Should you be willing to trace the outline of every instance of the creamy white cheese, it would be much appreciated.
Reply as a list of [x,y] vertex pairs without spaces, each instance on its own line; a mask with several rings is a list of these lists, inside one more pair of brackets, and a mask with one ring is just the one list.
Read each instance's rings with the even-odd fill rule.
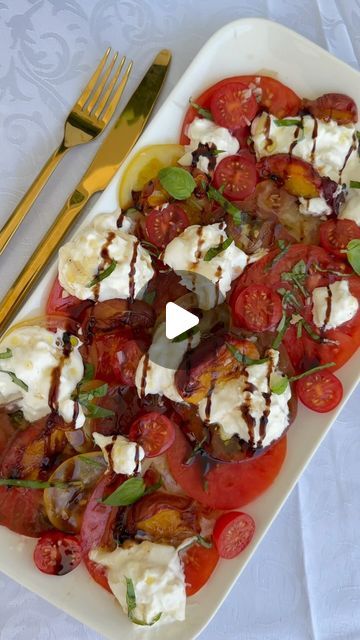
[[[212,121],[205,118],[195,118],[189,125],[186,134],[191,142],[185,146],[186,153],[177,161],[184,166],[190,166],[192,163],[192,152],[198,148],[199,143],[206,144],[214,144],[217,150],[223,151],[216,156],[216,165],[224,158],[228,156],[233,155],[239,150],[239,143],[237,139],[231,135],[228,129],[218,126]],[[201,156],[197,163],[197,168],[206,173],[208,170],[209,159],[205,157]]]
[[[84,373],[83,361],[79,351],[80,341],[73,348],[68,358],[63,361],[63,331],[59,329],[55,333],[39,326],[23,326],[15,329],[7,334],[0,342],[0,353],[4,353],[7,349],[11,349],[12,357],[5,359],[0,359],[0,369],[11,372],[28,387],[27,391],[14,382],[8,374],[0,372],[0,405],[6,405],[11,404],[22,410],[26,420],[33,422],[49,414],[51,409],[49,405],[49,395],[52,385],[52,372],[61,365],[61,373],[58,387],[57,400],[59,413],[67,423],[73,421],[74,409],[74,402],[71,397]],[[83,412],[80,405],[76,424],[77,428],[82,426],[85,420]]]
[[[332,329],[352,319],[358,311],[359,304],[357,298],[350,293],[348,280],[342,279],[333,283],[328,287],[319,287],[315,288],[312,294],[313,310],[313,319],[316,326],[320,328],[328,329]],[[328,305],[330,305],[330,313],[328,313]]]
[[95,443],[102,451],[105,460],[117,474],[132,475],[136,471],[141,473],[141,462],[145,455],[143,448],[135,442],[131,442],[125,437],[121,435],[111,436],[105,436],[94,431],[93,436]]
[[[290,384],[282,394],[272,393],[270,389],[270,375],[276,373],[281,373],[277,368],[279,353],[273,350],[269,350],[269,362],[263,364],[246,367],[245,372],[241,372],[238,377],[222,384],[216,384],[211,397],[210,422],[219,424],[221,438],[226,441],[235,434],[247,442],[251,441],[251,434],[246,419],[246,411],[242,412],[245,406],[253,420],[253,440],[252,444],[255,448],[259,446],[266,447],[282,436],[289,423],[289,413],[288,402],[291,396]],[[199,403],[199,415],[204,421],[206,417],[206,406],[209,399],[206,398]],[[267,419],[263,435],[261,435],[261,420],[268,410]],[[247,383],[253,386],[251,391],[247,391]],[[269,394],[269,402],[267,402],[265,394]]]
[[319,197],[308,199],[301,197],[299,199],[299,212],[304,215],[317,216],[326,216],[331,214],[332,210],[323,197]]
[[181,283],[197,295],[200,309],[209,309],[223,302],[227,293],[230,289],[232,281],[242,273],[248,263],[253,262],[260,258],[265,253],[249,256],[236,246],[234,242],[226,249],[208,261],[203,260],[209,249],[217,247],[228,238],[222,223],[203,226],[193,225],[188,227],[168,244],[163,255],[163,262],[176,271],[182,278]]
[[[183,402],[175,386],[174,378],[177,370],[187,350],[195,347],[199,344],[200,338],[199,333],[195,333],[191,338],[177,342],[173,342],[166,338],[166,323],[161,323],[154,334],[152,342],[148,354],[143,356],[140,361],[136,372],[135,381],[139,396],[150,394],[155,394],[164,395],[171,400],[175,402]],[[166,354],[166,367],[158,364],[165,361],[164,354]]]
[[[302,118],[303,128],[299,130],[296,144],[292,149],[293,155],[313,164],[321,176],[327,176],[337,182],[339,178],[339,174],[344,165],[350,147],[356,142],[354,125],[340,125],[332,120],[328,122],[316,120],[309,114]],[[264,112],[252,122],[252,135],[257,158],[281,153],[288,153],[295,138],[296,126],[277,126],[275,117]],[[316,143],[313,155],[314,141],[313,136],[314,126],[317,127]],[[354,149],[347,162],[356,156],[356,149]],[[266,122],[270,122],[270,126],[267,130]]]
[[149,253],[140,245],[138,239],[117,227],[118,213],[114,214],[101,214],[97,216],[70,241],[59,249],[59,281],[63,288],[70,294],[82,300],[87,299],[95,299],[95,287],[89,285],[97,274],[109,266],[109,262],[105,263],[101,253],[105,247],[109,258],[117,263],[115,269],[97,285],[99,301],[117,298],[127,299],[132,293],[136,296],[147,284],[154,274]]
[[186,596],[185,587],[185,578],[179,557],[178,550],[172,546],[145,541],[126,549],[121,547],[110,553],[98,549],[90,552],[90,559],[106,567],[109,586],[125,612],[128,613],[126,598],[127,587],[126,578],[131,579],[134,587],[136,603],[136,607],[133,611],[133,615],[139,620],[149,623],[161,613],[158,624],[175,621],[183,621],[185,617]]
[[360,189],[350,189],[349,193],[346,197],[345,202],[338,216],[339,219],[348,219],[354,221],[360,227]]

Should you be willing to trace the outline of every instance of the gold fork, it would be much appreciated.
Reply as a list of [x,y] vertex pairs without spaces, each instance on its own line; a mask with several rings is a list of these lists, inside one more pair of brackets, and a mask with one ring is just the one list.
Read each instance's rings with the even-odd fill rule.
[[111,50],[109,46],[92,77],[71,110],[65,123],[63,140],[56,151],[52,155],[43,167],[31,186],[0,231],[0,255],[25,217],[39,194],[65,153],[71,148],[91,141],[98,137],[105,128],[111,119],[121,96],[132,68],[132,62],[129,63],[122,79],[118,82],[126,57],[122,57],[110,80],[110,76],[114,68],[118,55],[117,51],[105,69]]

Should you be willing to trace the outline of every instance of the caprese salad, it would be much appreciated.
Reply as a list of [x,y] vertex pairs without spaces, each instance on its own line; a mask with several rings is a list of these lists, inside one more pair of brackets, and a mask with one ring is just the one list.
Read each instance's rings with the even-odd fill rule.
[[[14,326],[0,340],[0,524],[20,534],[37,538],[33,562],[44,573],[62,577],[83,562],[92,578],[116,597],[128,618],[136,625],[149,626],[184,619],[186,601],[207,582],[220,558],[233,559],[252,541],[256,525],[251,515],[240,510],[272,485],[286,457],[286,433],[295,418],[298,399],[312,411],[331,412],[342,399],[342,385],[335,373],[356,350],[360,339],[360,166],[356,103],[348,96],[332,93],[305,100],[274,78],[251,75],[222,79],[191,102],[183,123],[179,144],[147,146],[130,161],[120,183],[120,211],[97,215],[59,250],[58,276],[51,290],[43,317]],[[198,316],[199,324],[170,341],[166,336],[165,304],[175,302]]]

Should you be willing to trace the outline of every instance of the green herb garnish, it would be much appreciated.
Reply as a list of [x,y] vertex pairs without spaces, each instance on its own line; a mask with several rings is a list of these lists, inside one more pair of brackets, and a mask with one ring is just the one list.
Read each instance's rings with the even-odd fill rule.
[[2,372],[8,375],[11,379],[13,383],[17,385],[24,390],[27,391],[29,390],[28,386],[25,382],[18,378],[14,372],[1,369],[0,368],[0,372]]
[[234,240],[230,237],[227,238],[227,239],[216,247],[213,247],[209,249],[206,253],[204,257],[204,261],[210,261],[220,253],[224,251],[232,244]]
[[277,264],[288,251],[291,245],[290,244],[286,244],[282,239],[278,240],[278,244],[280,251],[280,253],[269,263],[265,266],[265,271],[269,271],[275,264]]
[[232,216],[235,224],[238,225],[245,221],[245,216],[243,212],[242,212],[223,196],[220,190],[215,189],[213,186],[209,185],[207,192],[207,196],[209,200],[213,200],[219,204],[228,214]]
[[156,491],[162,486],[162,482],[160,481],[148,487],[146,485],[142,477],[134,476],[124,482],[111,494],[102,503],[108,506],[127,506],[136,502],[145,495],[147,495]]
[[93,458],[91,458],[85,455],[79,455],[79,460],[89,465],[90,466],[102,467],[103,469],[104,465],[104,464]]
[[192,175],[184,169],[179,167],[165,167],[159,171],[158,177],[163,188],[173,197],[178,200],[184,200],[190,197],[196,187],[196,183]]
[[11,349],[7,348],[5,352],[0,353],[0,359],[6,359],[11,358],[13,354],[12,353]]
[[172,339],[172,343],[178,343],[183,341],[191,337],[200,331],[200,329],[199,325],[197,325],[192,328],[186,331],[185,331],[174,338]]
[[134,586],[132,579],[125,576],[126,584],[126,602],[128,610],[128,618],[135,624],[143,626],[151,626],[155,624],[162,616],[162,611],[158,614],[148,623],[144,621],[137,619],[134,615],[134,611],[136,608],[136,598]]
[[350,188],[360,189],[360,181],[358,181],[350,180]]
[[360,275],[360,239],[353,239],[347,244],[347,249],[343,252],[347,254],[347,259],[357,275]]
[[191,453],[184,463],[187,466],[191,465],[194,461],[198,454],[202,453],[203,451],[203,445],[207,440],[207,435],[205,435],[200,442],[197,442],[193,448]]
[[273,342],[272,347],[274,349],[278,349],[282,341],[286,331],[289,325],[290,321],[285,312],[283,310],[283,314],[281,319],[277,328],[278,333]]
[[92,287],[99,283],[106,278],[110,276],[115,269],[117,264],[117,263],[113,258],[109,266],[105,269],[97,274],[94,278],[87,286],[88,287]]
[[84,485],[81,481],[75,481],[66,483],[64,482],[56,482],[44,481],[21,479],[12,479],[0,478],[0,486],[19,487],[23,488],[36,489],[58,488],[65,489],[76,486],[81,487]]
[[285,375],[272,374],[270,381],[270,388],[273,393],[280,395],[285,391],[289,383],[291,383],[306,377],[321,370],[326,369],[335,365],[335,362],[331,362],[325,364],[314,367],[300,374],[293,376],[289,378]]
[[293,119],[289,118],[287,119],[275,119],[274,121],[277,126],[282,127],[298,126],[302,128],[303,128],[303,124],[301,120]]
[[84,365],[84,375],[79,385],[80,386],[86,382],[90,381],[94,379],[95,369],[93,364],[85,362]]
[[307,297],[308,293],[304,286],[307,276],[307,268],[306,264],[304,260],[300,260],[300,261],[296,263],[290,272],[283,272],[281,275],[281,280],[291,283],[298,288],[304,297]]
[[199,535],[197,535],[187,544],[182,547],[181,547],[180,551],[184,551],[190,547],[194,544],[198,544],[203,547],[209,549],[213,547],[213,545],[211,541],[206,540],[203,536]]
[[227,348],[236,359],[239,362],[247,366],[260,365],[265,363],[268,362],[269,358],[268,357],[261,359],[254,359],[250,358],[244,354],[242,353],[232,345],[230,343],[226,343]]
[[212,120],[213,120],[213,117],[211,111],[207,109],[205,109],[195,102],[194,103],[190,97],[189,103],[199,114],[200,115],[207,119]]
[[92,379],[94,372],[93,366],[86,363],[85,366],[85,373],[82,380],[78,386],[76,394],[73,396],[73,400],[78,401],[86,410],[86,416],[93,419],[106,418],[110,417],[114,415],[113,411],[97,405],[92,402],[95,398],[104,397],[108,391],[108,384],[103,384],[93,389],[86,391],[81,390],[82,385]]
[[296,297],[295,293],[292,291],[284,288],[280,288],[276,291],[282,296],[282,305],[284,309],[288,306],[293,306],[298,309],[301,307],[300,303]]

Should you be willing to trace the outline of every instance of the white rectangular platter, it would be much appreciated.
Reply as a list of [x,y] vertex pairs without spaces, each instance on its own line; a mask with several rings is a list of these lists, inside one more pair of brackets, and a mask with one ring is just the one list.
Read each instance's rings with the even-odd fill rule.
[[[288,435],[288,452],[282,471],[270,490],[246,508],[256,521],[256,535],[252,543],[241,556],[234,560],[220,562],[212,578],[205,588],[188,601],[186,621],[153,629],[139,628],[130,623],[112,597],[94,583],[82,567],[62,578],[47,577],[36,570],[32,561],[33,540],[22,538],[0,527],[0,569],[15,580],[112,640],[156,637],[156,640],[190,640],[198,636],[215,613],[253,553],[352,391],[359,380],[360,351],[338,372],[344,387],[344,400],[337,410],[329,414],[315,414],[300,406],[297,418]],[[189,97],[198,95],[205,88],[218,80],[230,75],[260,73],[274,75],[302,96],[315,97],[324,92],[335,91],[350,94],[360,106],[360,74],[305,38],[278,24],[260,19],[245,19],[230,23],[215,34],[201,50],[165,102],[130,155],[129,159],[142,147],[149,144],[177,141],[183,116],[188,105]],[[48,289],[56,274],[56,267],[54,263],[16,319],[37,315],[45,300]],[[99,212],[112,211],[117,207],[117,190],[125,163],[88,215],[87,220]]]

